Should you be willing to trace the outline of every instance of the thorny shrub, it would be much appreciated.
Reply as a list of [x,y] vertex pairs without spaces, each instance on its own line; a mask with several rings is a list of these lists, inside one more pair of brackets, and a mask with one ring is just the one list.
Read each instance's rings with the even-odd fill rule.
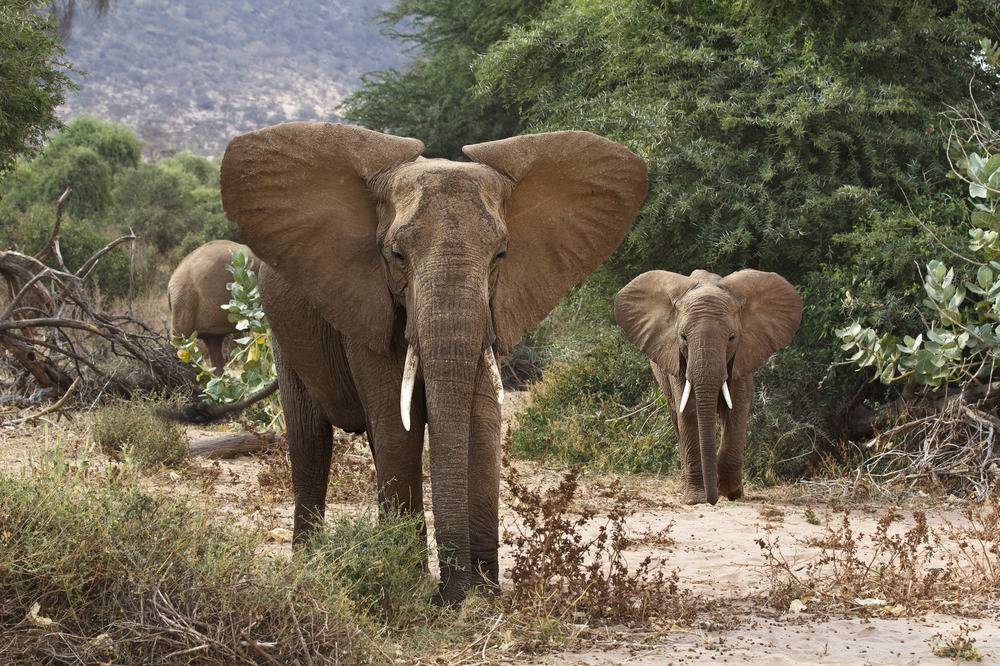
[[546,490],[529,488],[512,464],[505,446],[504,463],[507,485],[513,496],[512,507],[516,515],[515,528],[504,533],[505,543],[513,546],[514,561],[507,572],[514,586],[509,602],[519,608],[534,608],[539,616],[577,623],[581,620],[642,625],[655,619],[679,622],[692,618],[695,612],[693,596],[678,588],[678,572],[666,576],[649,555],[631,572],[623,552],[632,544],[627,534],[626,522],[632,511],[626,506],[630,495],[619,487],[610,494],[615,503],[593,536],[585,534],[598,515],[591,509],[576,509],[574,502],[582,471],[579,466],[570,468],[557,486]]

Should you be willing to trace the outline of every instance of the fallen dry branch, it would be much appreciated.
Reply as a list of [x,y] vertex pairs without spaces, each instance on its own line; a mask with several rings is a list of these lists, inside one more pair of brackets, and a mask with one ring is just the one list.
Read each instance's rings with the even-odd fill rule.
[[[902,423],[879,433],[864,445],[875,453],[855,472],[854,489],[864,486],[883,489],[888,494],[899,490],[933,486],[944,493],[964,499],[984,500],[993,491],[1000,477],[1000,419],[985,409],[997,396],[996,383],[940,397],[907,412]],[[969,403],[964,399],[968,396],[980,396],[980,401]]]
[[[135,235],[122,236],[99,250],[74,273],[66,268],[61,255],[58,222],[44,250],[37,256],[29,256],[14,250],[0,250],[0,279],[10,300],[0,308],[0,348],[7,352],[0,359],[0,397],[12,402],[22,402],[39,389],[54,389],[49,393],[67,398],[72,386],[77,395],[90,400],[105,392],[128,396],[137,389],[172,389],[191,384],[193,374],[178,361],[164,330],[154,329],[130,314],[106,313],[92,297],[87,285],[93,270],[103,257],[120,246],[132,246]],[[46,265],[42,259],[47,256],[56,266]]]
[[277,438],[275,431],[267,431],[262,433],[247,432],[231,433],[194,442],[190,445],[190,455],[212,459],[227,459],[260,451],[275,445]]
[[13,420],[11,423],[15,425],[35,420],[51,413],[61,411],[80,383],[81,380],[78,376],[58,401],[36,413]]

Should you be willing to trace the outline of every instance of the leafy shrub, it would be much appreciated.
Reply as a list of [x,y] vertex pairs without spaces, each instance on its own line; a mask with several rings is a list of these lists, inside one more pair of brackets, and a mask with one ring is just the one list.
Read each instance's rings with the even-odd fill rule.
[[112,174],[138,166],[142,156],[142,144],[131,129],[114,123],[99,120],[90,116],[82,116],[71,121],[52,137],[45,149],[45,156],[56,156],[79,147],[86,147],[96,152],[107,166]]
[[972,139],[949,147],[954,154],[955,176],[966,180],[972,205],[969,251],[979,253],[978,268],[971,279],[963,280],[954,268],[935,258],[927,262],[923,288],[926,298],[922,303],[934,312],[935,318],[929,329],[915,337],[910,335],[880,334],[856,321],[836,331],[844,350],[854,352],[850,360],[860,368],[875,367],[878,380],[887,384],[903,379],[918,385],[936,388],[948,383],[990,382],[993,376],[995,356],[1000,348],[1000,249],[1000,133],[991,129],[988,123],[974,123],[972,119],[960,115],[952,118],[953,125],[972,125],[977,129]]
[[183,432],[179,425],[158,415],[156,402],[151,401],[136,402],[116,402],[100,408],[96,411],[92,428],[95,443],[111,454],[120,453],[132,464],[141,469],[147,469],[158,465],[178,466],[187,459],[189,448]]
[[614,331],[607,331],[580,357],[555,361],[540,382],[532,387],[529,406],[517,415],[511,437],[511,448],[520,455],[558,460],[570,464],[584,464],[626,471],[669,472],[677,465],[676,439],[669,424],[669,411],[653,377],[646,358]]
[[[234,281],[228,284],[231,295],[231,301],[223,307],[229,311],[229,318],[244,335],[234,340],[235,347],[222,375],[213,374],[197,344],[196,334],[171,342],[178,349],[178,357],[198,371],[198,380],[203,390],[202,396],[217,404],[234,404],[263,389],[277,377],[270,328],[261,305],[256,275],[249,267],[247,252],[241,248],[234,252],[226,269],[233,273]],[[248,416],[254,420],[263,420],[273,424],[281,419],[280,396],[276,393],[248,408]]]

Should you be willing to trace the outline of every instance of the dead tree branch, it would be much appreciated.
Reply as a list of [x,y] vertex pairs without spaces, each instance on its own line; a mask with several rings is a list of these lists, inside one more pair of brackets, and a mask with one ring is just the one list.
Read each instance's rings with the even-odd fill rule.
[[[178,361],[162,327],[153,328],[131,315],[104,311],[93,299],[89,285],[94,269],[103,257],[121,246],[131,248],[136,238],[134,234],[119,237],[99,250],[73,273],[63,265],[60,249],[61,205],[69,191],[60,199],[53,231],[44,249],[34,257],[12,250],[0,250],[0,281],[5,282],[9,302],[0,306],[0,349],[5,351],[0,358],[0,391],[16,402],[42,388],[62,397],[61,404],[74,395],[90,399],[107,390],[126,395],[137,389],[174,389],[190,385],[194,374]],[[45,263],[46,259],[59,265],[54,267]]]

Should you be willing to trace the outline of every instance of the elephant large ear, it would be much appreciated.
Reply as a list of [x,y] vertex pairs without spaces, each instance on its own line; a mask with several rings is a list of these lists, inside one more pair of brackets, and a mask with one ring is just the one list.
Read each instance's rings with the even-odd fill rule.
[[228,145],[221,167],[222,202],[227,216],[238,224],[240,238],[263,260],[297,288],[331,325],[343,333],[364,340],[378,352],[388,348],[393,312],[391,297],[385,285],[376,238],[378,222],[374,200],[369,194],[368,183],[373,176],[416,158],[423,151],[423,143],[415,139],[396,137],[349,125],[298,122],[279,125],[237,136]]
[[653,270],[638,276],[616,294],[614,307],[615,317],[626,338],[655,363],[666,373],[677,376],[681,375],[679,341],[676,329],[677,311],[675,304],[685,293],[700,283],[696,278],[660,270]]
[[747,269],[729,275],[719,281],[719,287],[730,291],[743,303],[741,320],[742,332],[740,344],[733,361],[732,376],[739,376],[757,369],[773,354],[791,341],[800,325],[803,307],[801,298],[795,287],[778,274]]
[[587,131],[565,131],[521,136],[463,147],[469,158],[491,167],[511,179],[515,185],[505,204],[505,217],[509,238],[506,257],[501,267],[493,305],[500,354],[506,353],[557,305],[562,296],[596,269],[622,241],[647,192],[646,163],[623,146]]

